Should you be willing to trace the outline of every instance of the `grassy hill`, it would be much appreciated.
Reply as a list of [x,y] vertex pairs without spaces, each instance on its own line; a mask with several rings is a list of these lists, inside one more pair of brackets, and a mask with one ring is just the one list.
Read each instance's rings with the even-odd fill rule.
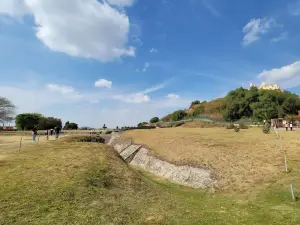
[[255,87],[251,87],[250,89],[246,89],[241,87],[241,88],[236,89],[229,92],[226,97],[217,99],[207,102],[193,101],[187,110],[178,110],[162,118],[163,121],[177,121],[198,116],[206,116],[212,118],[218,119],[222,118],[227,121],[236,121],[249,118],[255,121],[269,120],[275,118],[279,118],[283,117],[290,118],[298,113],[300,109],[300,100],[299,96],[288,91],[274,90],[261,90]]
[[[224,108],[225,102],[225,98],[220,98],[207,102],[205,101],[198,104],[191,104],[191,106],[186,111],[187,115],[192,116],[202,115],[205,116],[216,118],[221,118],[222,116],[222,111]],[[197,113],[197,109],[201,109],[201,113]]]

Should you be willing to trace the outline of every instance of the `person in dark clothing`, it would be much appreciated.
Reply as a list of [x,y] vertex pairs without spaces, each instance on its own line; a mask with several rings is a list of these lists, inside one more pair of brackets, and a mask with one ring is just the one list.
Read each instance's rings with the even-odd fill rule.
[[59,136],[60,131],[60,127],[55,127],[54,131],[55,129],[56,138],[60,137]]
[[37,132],[37,128],[35,126],[32,130],[32,140],[35,141],[36,141]]
[[50,130],[50,136],[52,136],[53,135],[53,131],[55,130],[51,129]]

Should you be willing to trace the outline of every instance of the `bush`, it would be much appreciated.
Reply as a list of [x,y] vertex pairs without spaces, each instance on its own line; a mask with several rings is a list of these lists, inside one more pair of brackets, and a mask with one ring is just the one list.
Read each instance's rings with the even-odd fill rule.
[[226,124],[226,129],[234,129],[235,128],[234,124],[228,124],[227,126]]
[[153,117],[150,121],[150,123],[155,123],[159,122],[159,118],[157,117]]
[[80,137],[75,139],[75,141],[80,142],[90,142],[101,143],[105,143],[105,139],[99,136],[88,136],[84,137]]
[[235,132],[239,132],[240,130],[241,129],[237,126],[235,126],[234,129]]
[[193,116],[197,116],[203,114],[205,110],[204,111],[204,107],[205,106],[201,105],[199,106],[194,110],[193,115]]
[[177,111],[176,111],[172,114],[171,119],[172,117],[172,121],[179,121],[184,119],[187,114],[186,113],[184,110],[179,110]]
[[269,133],[271,128],[271,124],[269,123],[265,123],[265,124],[262,129],[263,129],[263,133],[268,134]]
[[192,102],[190,106],[191,107],[194,105],[200,104],[200,101],[198,100],[196,100]]
[[247,127],[244,123],[240,123],[239,126],[240,129],[248,129],[248,125]]

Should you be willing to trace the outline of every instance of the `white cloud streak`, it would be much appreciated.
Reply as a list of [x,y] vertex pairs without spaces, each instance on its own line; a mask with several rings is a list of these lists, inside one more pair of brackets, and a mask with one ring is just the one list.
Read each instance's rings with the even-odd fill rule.
[[284,40],[286,40],[288,37],[288,33],[286,32],[281,33],[278,37],[273,38],[271,41],[274,42],[278,42]]
[[202,0],[202,3],[205,8],[214,16],[220,18],[221,16],[221,15],[218,11],[211,3],[209,0]]
[[83,97],[82,95],[75,91],[75,89],[73,87],[61,85],[53,84],[48,84],[47,87],[50,91],[57,92],[70,98],[78,99],[82,99]]
[[243,38],[243,45],[246,46],[251,44],[257,41],[261,38],[261,36],[269,32],[273,27],[277,26],[276,21],[272,19],[269,19],[263,18],[261,19],[252,19],[247,23],[243,29],[243,33],[245,34]]
[[151,100],[150,96],[148,94],[155,92],[164,88],[166,85],[167,84],[163,83],[144,90],[140,92],[127,94],[117,95],[113,96],[113,99],[128,103],[143,103],[150,102]]
[[[0,14],[7,15],[14,18],[19,18],[26,15],[30,15],[34,18],[35,24],[36,37],[46,46],[51,50],[55,52],[61,52],[69,55],[75,57],[91,58],[105,62],[117,59],[123,56],[135,56],[135,49],[131,46],[126,46],[130,27],[129,19],[123,10],[116,9],[105,2],[95,0],[13,0],[2,0],[0,3]],[[129,6],[134,2],[129,0],[112,0],[109,2],[119,5]]]
[[107,0],[109,4],[119,6],[125,6],[123,7],[127,6],[131,6],[134,2],[134,0]]

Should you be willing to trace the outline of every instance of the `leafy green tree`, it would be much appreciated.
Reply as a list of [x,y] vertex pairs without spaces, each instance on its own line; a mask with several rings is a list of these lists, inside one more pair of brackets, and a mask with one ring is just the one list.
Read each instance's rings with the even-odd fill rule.
[[136,126],[140,127],[144,126],[149,123],[146,122],[141,122]]
[[198,100],[196,100],[192,102],[190,106],[190,109],[193,105],[197,105],[200,104],[200,101]]
[[37,126],[38,126],[40,121],[43,116],[41,114],[33,113],[26,113],[24,114],[20,114],[16,116],[16,125],[19,129],[24,130],[30,130]]
[[6,98],[2,97],[0,97],[0,122],[5,122],[13,120],[13,115],[14,117],[16,107],[15,106],[11,101]]
[[78,128],[78,124],[74,123],[71,123],[68,121],[65,123],[64,130],[77,130]]
[[153,117],[150,121],[150,123],[155,123],[159,122],[159,118],[157,117]]
[[187,115],[187,113],[183,110],[179,110],[177,111],[176,111],[172,114],[171,119],[172,117],[172,121],[179,121],[184,119]]

